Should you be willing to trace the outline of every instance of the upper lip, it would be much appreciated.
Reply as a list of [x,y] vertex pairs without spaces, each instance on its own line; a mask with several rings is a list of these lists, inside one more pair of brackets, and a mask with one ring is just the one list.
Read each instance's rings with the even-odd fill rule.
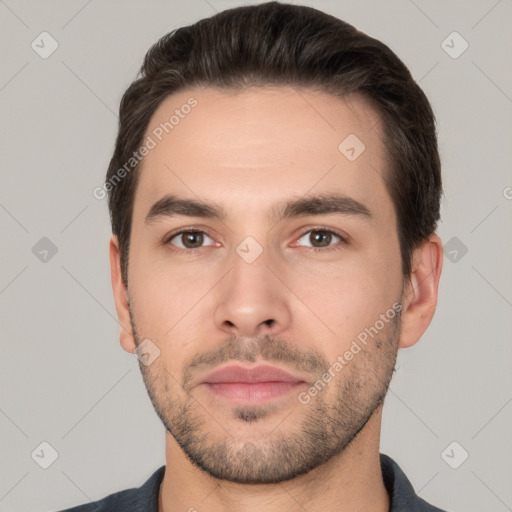
[[205,376],[200,383],[251,383],[274,382],[304,382],[303,378],[294,375],[280,368],[269,365],[259,365],[251,367],[246,367],[239,365],[230,364],[216,369]]

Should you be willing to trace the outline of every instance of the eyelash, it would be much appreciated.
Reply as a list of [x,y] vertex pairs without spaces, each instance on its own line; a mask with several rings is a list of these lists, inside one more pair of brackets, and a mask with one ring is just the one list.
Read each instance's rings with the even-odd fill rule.
[[[339,244],[344,245],[348,244],[347,238],[340,233],[334,230],[318,226],[303,233],[296,239],[299,240],[309,233],[316,232],[320,232],[334,235],[340,239]],[[199,233],[204,234],[211,238],[212,238],[206,231],[193,228],[185,228],[172,233],[166,237],[163,243],[165,246],[170,245],[171,240],[182,234],[189,233]],[[339,245],[332,245],[334,246],[320,247],[308,247],[307,249],[315,253],[324,252],[341,249]],[[169,249],[175,252],[188,253],[196,252],[200,249],[204,249],[206,247],[201,247],[194,249],[184,249],[177,247],[172,247]]]

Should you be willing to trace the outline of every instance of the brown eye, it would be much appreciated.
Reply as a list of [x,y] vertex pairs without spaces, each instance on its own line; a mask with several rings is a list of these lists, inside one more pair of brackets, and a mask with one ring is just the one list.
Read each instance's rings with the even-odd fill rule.
[[302,236],[298,241],[300,243],[314,249],[321,248],[326,248],[332,246],[333,242],[339,241],[343,241],[342,237],[329,230],[323,230],[318,229],[309,231]]
[[318,243],[317,247],[324,247],[329,246],[332,239],[332,233],[323,231],[312,231],[310,235],[310,240],[313,245]]
[[211,238],[205,233],[201,231],[183,231],[176,234],[173,237],[169,239],[169,243],[171,243],[182,249],[189,250],[201,248],[205,242],[205,239],[209,239],[211,242]]

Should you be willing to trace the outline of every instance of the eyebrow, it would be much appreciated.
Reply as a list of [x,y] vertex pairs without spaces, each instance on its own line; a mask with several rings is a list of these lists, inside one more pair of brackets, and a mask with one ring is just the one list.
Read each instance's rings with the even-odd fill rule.
[[[285,219],[313,215],[325,215],[336,214],[346,216],[356,216],[366,220],[372,219],[373,214],[364,204],[340,193],[323,193],[289,200],[274,206],[270,211],[269,219],[276,222]],[[215,203],[207,201],[183,198],[168,193],[152,205],[144,222],[148,224],[161,218],[179,216],[197,217],[213,219],[224,221],[227,216],[223,207]]]

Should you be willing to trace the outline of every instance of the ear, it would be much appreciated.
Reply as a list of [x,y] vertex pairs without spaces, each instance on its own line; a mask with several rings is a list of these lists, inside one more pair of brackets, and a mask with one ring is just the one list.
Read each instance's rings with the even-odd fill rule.
[[121,274],[120,255],[119,244],[117,236],[113,235],[110,240],[109,252],[110,256],[111,275],[111,279],[116,310],[121,328],[120,333],[120,343],[123,349],[130,353],[134,352],[136,346],[131,327],[129,311],[127,290],[122,280]]
[[424,333],[431,322],[437,305],[438,288],[443,262],[443,248],[441,240],[437,234],[432,234],[423,245],[416,249],[413,254],[412,269],[404,290],[402,301],[402,326],[399,341],[399,348],[405,348],[414,345]]

